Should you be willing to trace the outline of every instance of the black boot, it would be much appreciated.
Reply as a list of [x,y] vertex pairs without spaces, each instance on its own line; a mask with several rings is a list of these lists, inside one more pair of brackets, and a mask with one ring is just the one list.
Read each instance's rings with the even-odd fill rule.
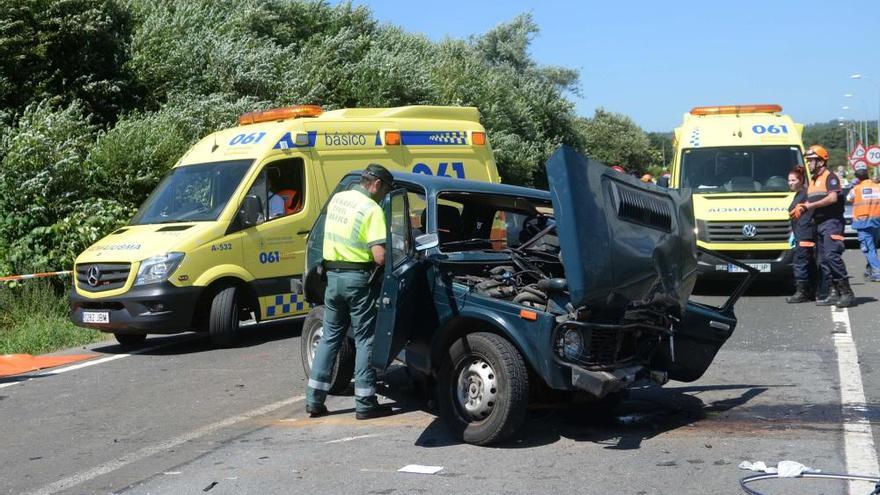
[[848,307],[853,306],[855,301],[855,297],[853,292],[849,284],[848,279],[842,279],[835,282],[838,288],[840,295],[838,302],[836,304],[837,307],[844,308]]
[[786,303],[801,303],[809,301],[809,281],[796,280],[796,291],[793,295],[786,297]]
[[831,283],[832,287],[828,287],[828,293],[823,297],[817,295],[816,304],[818,306],[829,306],[836,305],[838,301],[839,296],[837,286],[836,288],[836,283]]

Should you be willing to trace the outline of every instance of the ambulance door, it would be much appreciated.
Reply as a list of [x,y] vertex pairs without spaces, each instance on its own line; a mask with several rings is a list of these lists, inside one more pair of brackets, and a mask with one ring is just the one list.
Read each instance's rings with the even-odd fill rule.
[[307,312],[308,308],[302,295],[301,274],[304,264],[305,241],[317,211],[314,200],[307,194],[309,181],[314,176],[308,169],[307,157],[297,156],[278,159],[265,163],[247,194],[258,197],[261,207],[257,225],[244,230],[242,234],[244,266],[256,279],[253,283],[259,300],[261,320],[290,316]]

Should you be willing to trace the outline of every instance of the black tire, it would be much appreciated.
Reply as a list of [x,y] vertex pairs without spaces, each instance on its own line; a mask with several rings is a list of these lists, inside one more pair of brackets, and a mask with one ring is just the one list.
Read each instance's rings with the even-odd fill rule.
[[527,412],[529,385],[528,371],[521,355],[509,341],[495,334],[479,332],[467,335],[452,344],[440,367],[437,388],[437,401],[441,417],[453,433],[465,442],[480,445],[487,445],[500,442],[515,434],[525,421]]
[[239,325],[239,318],[238,289],[234,286],[230,286],[219,290],[214,296],[211,305],[208,329],[211,341],[216,347],[227,347],[233,344],[235,340]]
[[121,346],[128,347],[133,347],[140,346],[144,344],[147,336],[146,334],[127,334],[115,333],[114,335],[117,341]]
[[[328,393],[336,395],[343,393],[349,388],[354,373],[355,361],[355,347],[351,338],[346,337],[343,341],[335,361],[331,375],[331,387]],[[301,338],[301,359],[306,378],[310,377],[312,358],[323,328],[324,312],[324,306],[317,306],[309,312],[304,323]]]

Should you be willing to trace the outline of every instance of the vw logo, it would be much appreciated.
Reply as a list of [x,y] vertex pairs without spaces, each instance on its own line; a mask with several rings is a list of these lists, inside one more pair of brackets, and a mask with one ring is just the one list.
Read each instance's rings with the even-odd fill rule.
[[757,234],[757,227],[753,224],[745,224],[742,229],[742,235],[747,238],[754,238]]
[[96,266],[92,266],[88,271],[87,281],[90,286],[94,287],[98,286],[100,281],[101,273],[100,269]]

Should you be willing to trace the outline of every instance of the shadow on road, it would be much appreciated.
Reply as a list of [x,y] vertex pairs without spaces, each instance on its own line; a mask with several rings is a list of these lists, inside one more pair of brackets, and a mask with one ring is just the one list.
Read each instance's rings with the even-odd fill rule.
[[[793,387],[787,384],[732,384],[672,387],[647,386],[631,390],[627,397],[616,403],[600,403],[574,404],[567,402],[530,405],[528,420],[519,435],[493,448],[507,449],[529,448],[552,444],[563,438],[581,442],[594,442],[612,450],[629,450],[641,448],[643,442],[661,434],[688,434],[701,430],[701,436],[712,438],[720,434],[734,434],[748,432],[753,435],[776,430],[785,431],[794,428],[806,431],[840,429],[844,413],[838,403],[818,404],[749,404],[757,397],[772,388]],[[398,414],[418,410],[437,415],[434,405],[422,388],[415,386],[401,367],[386,374],[381,393],[395,401]],[[459,440],[451,435],[440,418],[435,418],[420,434],[414,445],[431,448],[460,444]],[[700,397],[710,392],[717,399],[709,401]]]
[[[794,290],[793,280],[786,279],[774,280],[765,280],[759,279],[752,283],[744,295],[754,297],[773,297],[792,294]],[[727,297],[735,290],[740,281],[735,279],[733,280],[699,280],[693,290],[693,295],[704,296],[718,296]]]
[[[142,355],[175,355],[217,351],[223,350],[214,346],[206,334],[187,333],[183,334],[150,336],[142,346],[124,346],[114,343],[93,348],[95,352],[110,354],[119,354],[135,352]],[[292,338],[299,337],[302,330],[303,318],[276,321],[246,326],[240,329],[236,343],[232,348],[244,348],[262,345],[270,342]]]

